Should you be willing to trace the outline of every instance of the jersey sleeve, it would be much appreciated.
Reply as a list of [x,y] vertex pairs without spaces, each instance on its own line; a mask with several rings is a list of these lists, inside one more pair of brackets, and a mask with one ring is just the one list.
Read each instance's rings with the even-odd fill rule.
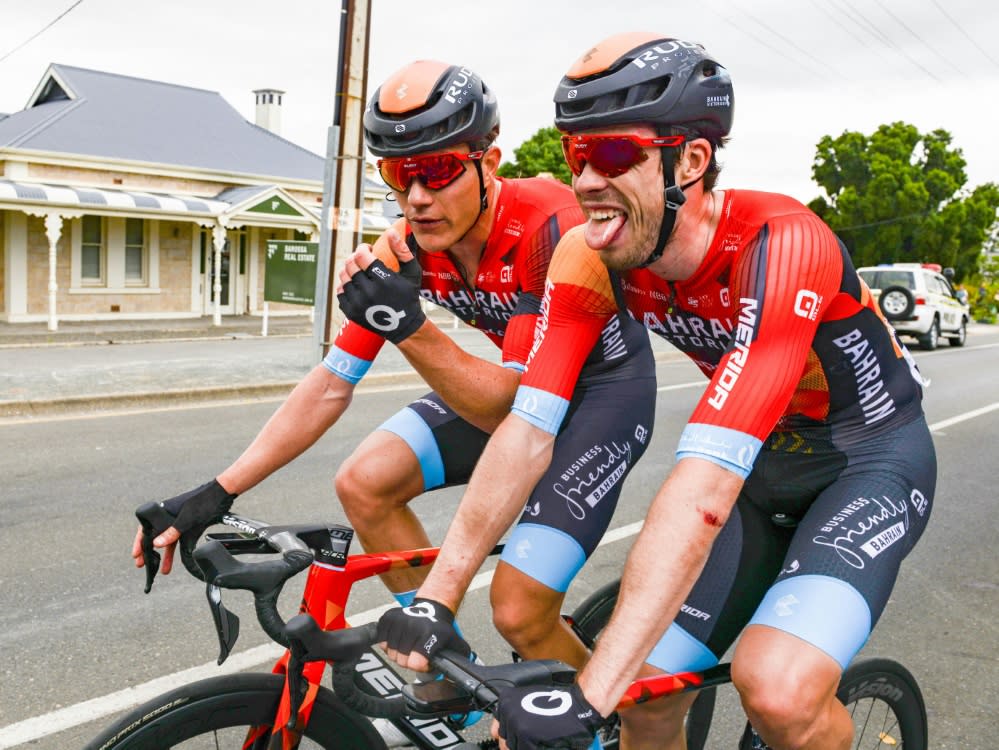
[[[385,342],[384,338],[346,319],[345,320],[322,364],[333,374],[352,384],[359,382],[370,368],[375,358]],[[391,269],[398,270],[399,264],[383,232],[372,248],[372,252]],[[393,225],[401,237],[406,237],[406,223],[401,219]]]
[[540,317],[526,369],[517,392],[512,411],[532,424],[552,434],[557,434],[566,413],[583,365],[608,321],[618,310],[607,270],[596,253],[587,247],[580,229],[566,235],[558,245],[548,270]]
[[564,206],[550,215],[536,230],[526,245],[519,268],[521,293],[504,335],[502,357],[503,366],[523,370],[530,352],[545,290],[545,279],[555,248],[568,230],[582,222],[583,214],[573,198],[573,204]]
[[682,434],[676,458],[691,456],[706,458],[744,477],[748,475],[765,438],[770,434],[787,407],[806,368],[817,328],[826,310],[837,295],[842,274],[842,258],[835,236],[816,215],[803,212],[777,217],[762,227],[756,239],[748,244],[733,266],[731,286],[737,305],[731,346],[721,359],[706,390]]

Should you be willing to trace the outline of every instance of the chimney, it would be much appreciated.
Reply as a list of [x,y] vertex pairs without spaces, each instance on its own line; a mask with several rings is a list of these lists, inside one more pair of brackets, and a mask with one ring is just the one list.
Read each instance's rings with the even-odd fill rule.
[[281,127],[281,107],[284,91],[269,88],[254,90],[256,101],[256,124],[280,136]]

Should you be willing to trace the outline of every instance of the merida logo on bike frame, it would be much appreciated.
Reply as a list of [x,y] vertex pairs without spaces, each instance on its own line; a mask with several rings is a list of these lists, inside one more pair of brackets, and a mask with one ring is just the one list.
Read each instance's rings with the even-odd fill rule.
[[750,298],[741,298],[739,318],[733,337],[733,348],[729,355],[724,368],[714,385],[714,392],[707,403],[717,410],[721,410],[728,396],[744,368],[747,361],[757,319],[758,301]]
[[[372,652],[367,652],[361,657],[355,669],[365,680],[381,697],[402,699],[401,689],[404,684],[397,674],[392,671]],[[458,743],[462,739],[447,726],[441,718],[420,719],[408,718],[408,722],[435,747],[446,748]]]

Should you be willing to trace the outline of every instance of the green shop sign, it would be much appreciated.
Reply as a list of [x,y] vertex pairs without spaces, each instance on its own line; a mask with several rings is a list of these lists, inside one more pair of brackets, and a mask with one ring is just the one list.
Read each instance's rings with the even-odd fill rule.
[[264,300],[269,301],[308,305],[314,304],[318,247],[318,243],[312,242],[280,241],[268,241],[266,245]]

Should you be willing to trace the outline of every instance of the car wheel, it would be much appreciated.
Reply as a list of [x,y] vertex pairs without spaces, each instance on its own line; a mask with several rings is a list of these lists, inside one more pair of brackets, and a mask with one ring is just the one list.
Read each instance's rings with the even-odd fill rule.
[[959,329],[956,336],[947,336],[950,346],[955,347],[961,347],[965,345],[967,337],[967,321],[962,318]]
[[939,327],[939,320],[934,318],[928,331],[924,334],[918,337],[918,339],[922,349],[930,351],[937,349],[940,334]]
[[889,286],[881,292],[879,299],[879,306],[886,319],[891,321],[910,317],[915,309],[915,299],[911,290],[901,286]]

